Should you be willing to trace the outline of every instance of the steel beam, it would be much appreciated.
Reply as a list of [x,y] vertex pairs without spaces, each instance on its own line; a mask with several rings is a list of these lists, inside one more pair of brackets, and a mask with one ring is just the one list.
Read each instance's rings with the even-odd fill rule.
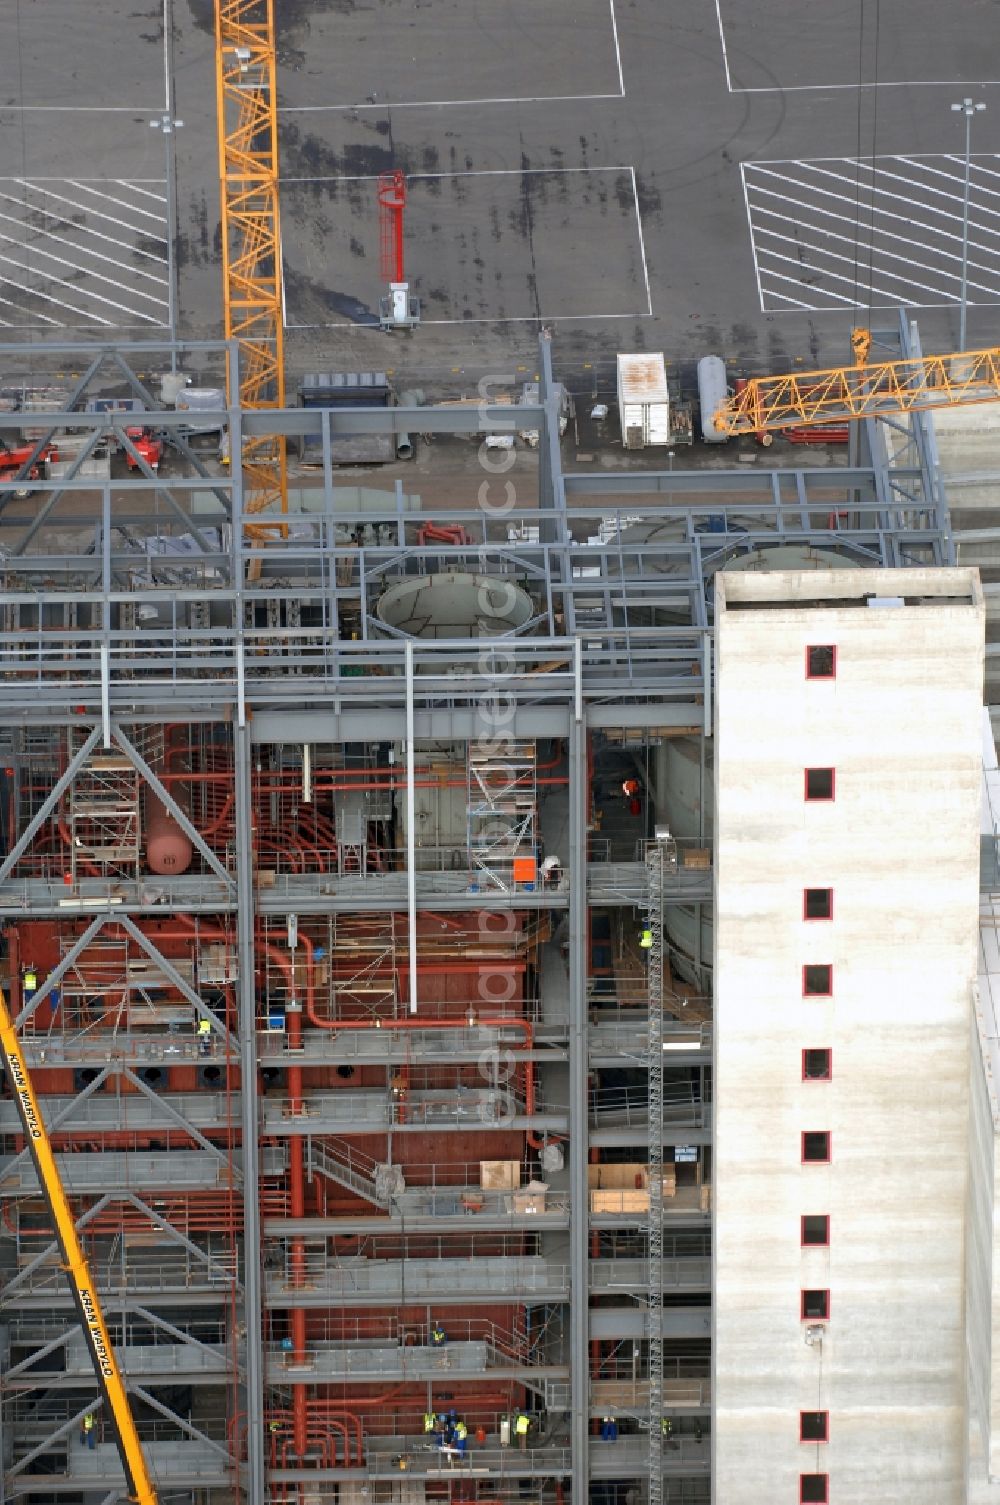
[[187,815],[180,807],[120,727],[116,725],[111,729],[114,740],[181,829],[188,837],[211,869],[229,887],[232,883],[231,877]]
[[91,730],[84,742],[71,759],[66,769],[47,795],[18,840],[0,865],[0,884],[10,875],[38,832],[69,788],[101,738],[102,730],[99,725]]

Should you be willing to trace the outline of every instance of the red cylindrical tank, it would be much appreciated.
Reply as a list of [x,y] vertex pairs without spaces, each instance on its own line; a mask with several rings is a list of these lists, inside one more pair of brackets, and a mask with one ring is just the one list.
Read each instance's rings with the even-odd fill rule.
[[176,875],[184,873],[190,865],[193,852],[191,840],[159,799],[150,794],[146,802],[145,841],[146,866],[151,873],[163,875]]

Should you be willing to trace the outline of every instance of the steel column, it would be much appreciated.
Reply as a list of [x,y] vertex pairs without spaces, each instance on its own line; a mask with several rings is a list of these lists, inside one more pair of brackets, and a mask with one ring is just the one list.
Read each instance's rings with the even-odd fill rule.
[[256,1036],[256,998],[254,980],[254,944],[251,779],[251,745],[247,727],[234,728],[236,881],[237,885],[237,946],[239,977],[239,1054],[241,1073],[241,1121],[243,1152],[244,1244],[243,1315],[246,1349],[247,1494],[250,1501],[263,1501],[267,1498],[265,1464],[263,1318],[261,1263],[261,1227],[259,1200],[258,1078]]
[[573,1505],[587,1505],[589,1494],[589,1411],[590,1407],[588,1277],[589,1248],[588,1125],[588,1010],[587,1005],[588,937],[586,879],[587,857],[587,728],[579,695],[568,739],[569,771],[569,1004],[570,1260],[571,1280],[569,1325],[571,1408],[570,1428]]

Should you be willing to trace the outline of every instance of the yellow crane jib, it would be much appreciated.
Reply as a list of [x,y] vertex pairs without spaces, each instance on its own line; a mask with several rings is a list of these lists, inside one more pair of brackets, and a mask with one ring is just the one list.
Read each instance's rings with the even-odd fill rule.
[[44,1199],[51,1215],[56,1239],[94,1366],[97,1381],[125,1474],[129,1497],[140,1505],[157,1505],[157,1494],[147,1469],[131,1407],[87,1261],[83,1251],[44,1120],[40,1111],[29,1071],[4,992],[0,988],[0,1047],[6,1072]]
[[868,347],[863,341],[851,339],[859,364],[842,368],[751,379],[741,385],[715,412],[714,425],[729,436],[756,435],[804,425],[841,422],[1000,400],[1000,347],[967,352],[867,363]]

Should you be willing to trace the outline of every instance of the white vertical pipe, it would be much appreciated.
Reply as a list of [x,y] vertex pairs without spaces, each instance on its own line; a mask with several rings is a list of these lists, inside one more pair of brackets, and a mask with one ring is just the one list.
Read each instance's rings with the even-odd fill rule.
[[409,982],[409,1012],[416,1015],[418,1006],[417,985],[416,883],[415,878],[415,745],[414,722],[414,681],[413,642],[406,642],[405,647],[406,698],[406,774],[407,868]]
[[302,753],[302,788],[301,797],[304,804],[312,804],[312,769],[311,744],[303,744]]

